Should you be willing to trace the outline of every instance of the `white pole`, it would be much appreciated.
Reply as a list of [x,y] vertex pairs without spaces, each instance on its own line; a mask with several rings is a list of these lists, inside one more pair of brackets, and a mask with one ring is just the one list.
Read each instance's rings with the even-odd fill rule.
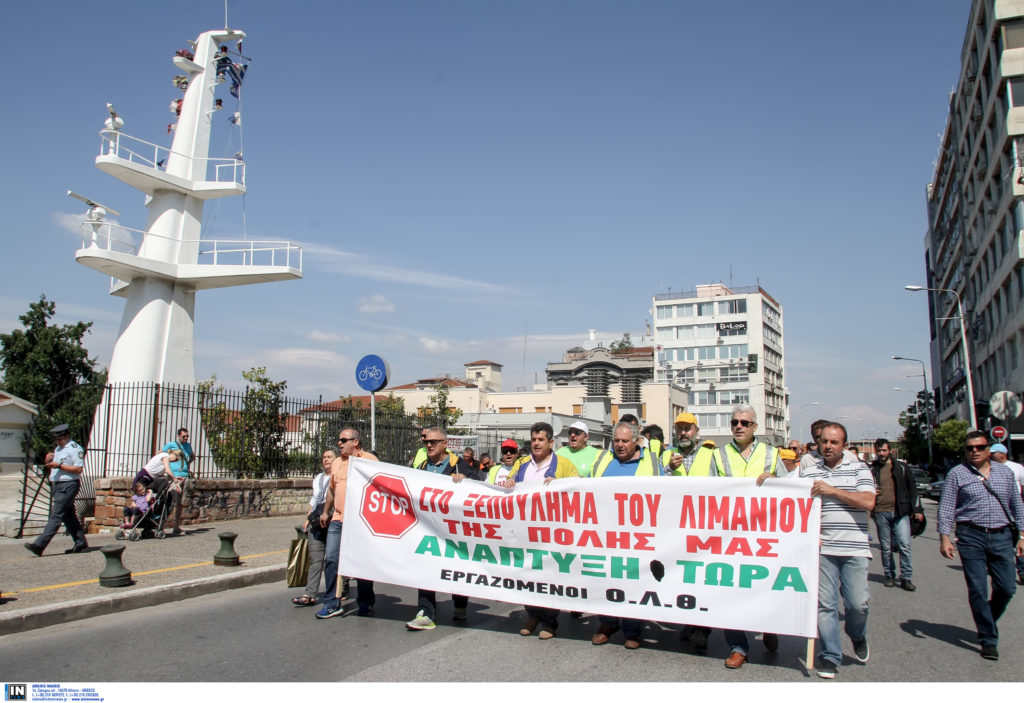
[[376,451],[375,413],[375,392],[371,391],[370,395],[371,415],[371,451]]

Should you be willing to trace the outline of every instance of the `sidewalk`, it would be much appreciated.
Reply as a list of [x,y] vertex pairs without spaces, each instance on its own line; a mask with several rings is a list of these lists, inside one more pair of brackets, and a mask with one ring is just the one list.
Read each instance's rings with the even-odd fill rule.
[[[284,581],[288,546],[304,516],[294,516],[237,520],[185,526],[183,535],[134,542],[116,540],[113,533],[88,535],[90,550],[77,554],[63,554],[73,543],[61,530],[41,557],[35,557],[22,546],[28,540],[0,539],[0,635],[115,612],[271,581]],[[133,585],[117,588],[100,587],[98,577],[106,565],[100,547],[123,545],[122,564],[132,572]],[[220,548],[220,532],[237,533],[234,546],[242,564],[237,567],[214,566],[213,558]]]

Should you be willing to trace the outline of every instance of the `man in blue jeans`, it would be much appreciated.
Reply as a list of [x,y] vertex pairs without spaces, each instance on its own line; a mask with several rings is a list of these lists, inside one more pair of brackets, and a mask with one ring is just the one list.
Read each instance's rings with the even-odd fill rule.
[[876,486],[876,501],[872,516],[875,523],[880,544],[885,587],[896,586],[896,566],[893,550],[899,552],[899,583],[904,590],[915,592],[916,588],[912,582],[911,519],[920,521],[924,517],[917,493],[914,476],[906,464],[892,456],[889,441],[879,437],[874,443],[877,458],[871,465],[871,470]]
[[820,678],[834,679],[843,656],[839,622],[839,597],[842,593],[844,604],[845,633],[851,638],[855,658],[862,663],[869,661],[869,649],[866,635],[869,597],[867,573],[871,554],[868,537],[868,512],[875,506],[875,486],[870,470],[850,452],[843,453],[848,437],[842,424],[829,422],[822,429],[818,447],[820,454],[813,463],[800,469],[800,477],[814,479],[810,494],[821,498],[821,517],[818,610],[818,629],[822,649],[814,668]]
[[[1003,464],[990,459],[990,447],[987,435],[980,431],[967,432],[965,443],[966,460],[947,474],[938,510],[937,527],[940,537],[940,554],[950,560],[959,552],[967,587],[970,607],[977,628],[981,658],[998,661],[998,630],[996,624],[1015,593],[1015,556],[1024,556],[1024,539],[1014,539],[1014,530],[1024,524],[1024,504],[1016,487],[1012,471]],[[992,590],[989,597],[988,578],[991,574]],[[951,539],[955,529],[956,544]]]

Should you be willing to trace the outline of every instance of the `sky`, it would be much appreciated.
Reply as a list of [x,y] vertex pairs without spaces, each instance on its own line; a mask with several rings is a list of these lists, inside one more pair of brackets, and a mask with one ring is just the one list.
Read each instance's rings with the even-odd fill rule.
[[[970,10],[969,0],[758,1],[456,0],[227,1],[228,24],[247,33],[243,53],[252,58],[238,105],[225,93],[225,110],[215,116],[214,158],[244,150],[248,194],[206,203],[203,238],[295,241],[305,251],[302,280],[199,292],[195,320],[196,375],[238,387],[242,371],[260,364],[297,397],[330,399],[360,392],[353,373],[359,357],[373,352],[389,361],[392,386],[446,373],[462,377],[465,362],[486,358],[504,364],[504,389],[530,388],[568,347],[630,335],[642,345],[654,294],[714,282],[762,286],[784,306],[786,370],[794,429],[820,416],[842,420],[855,438],[898,434],[897,416],[922,386],[920,364],[890,360],[895,355],[925,360],[930,381],[926,295],[902,290],[924,282],[925,188],[931,179]],[[0,127],[7,138],[0,166],[0,204],[5,214],[0,330],[9,331],[40,293],[56,303],[58,322],[93,321],[86,345],[102,367],[109,363],[124,301],[108,295],[109,279],[74,261],[84,207],[64,194],[69,188],[120,211],[119,224],[143,228],[143,195],[94,167],[108,101],[115,105],[129,135],[168,146],[174,50],[226,21],[222,0],[55,2],[12,3],[4,12],[10,69]],[[226,123],[240,106],[241,129]]]

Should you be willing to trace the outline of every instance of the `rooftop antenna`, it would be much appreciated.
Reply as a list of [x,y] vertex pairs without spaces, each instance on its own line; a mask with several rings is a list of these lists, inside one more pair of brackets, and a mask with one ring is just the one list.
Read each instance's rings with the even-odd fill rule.
[[229,26],[228,21],[228,0],[224,0],[224,4],[225,22],[224,27],[226,30]]
[[526,360],[527,348],[527,342],[528,320],[524,324],[524,337],[523,360],[523,366],[522,371],[525,375]]

